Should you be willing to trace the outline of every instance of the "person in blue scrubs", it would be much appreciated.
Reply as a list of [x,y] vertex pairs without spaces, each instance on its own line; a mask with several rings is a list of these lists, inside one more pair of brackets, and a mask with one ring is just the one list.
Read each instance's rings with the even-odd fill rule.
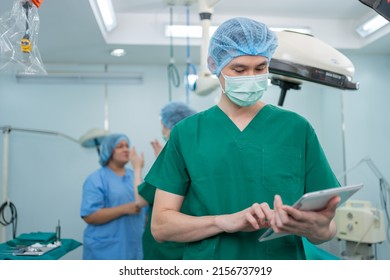
[[[145,178],[145,182],[157,188],[154,200],[151,227],[152,234],[157,241],[167,241],[186,242],[182,259],[306,259],[302,238],[306,238],[314,245],[333,239],[336,233],[336,226],[333,219],[340,197],[333,197],[324,209],[317,211],[300,211],[290,206],[304,193],[329,188],[338,187],[339,183],[331,169],[314,130],[307,120],[298,114],[261,101],[261,97],[267,88],[269,63],[278,43],[276,34],[264,24],[251,19],[238,17],[231,19],[221,24],[210,39],[208,59],[208,69],[218,77],[222,91],[219,103],[204,111],[189,117],[179,123],[172,129],[169,140]],[[261,243],[257,240],[269,226],[276,232],[285,232],[289,235]],[[186,210],[181,211],[185,202]]]
[[[154,199],[156,188],[153,186],[144,182],[137,188],[140,195],[139,204],[142,207],[148,204],[149,208],[148,217],[143,237],[143,241],[144,259],[149,260],[178,260],[183,258],[183,253],[184,243],[172,242],[158,242],[153,238],[150,227]],[[171,129],[178,123],[184,119],[196,113],[196,111],[186,104],[181,102],[174,101],[168,103],[162,108],[160,113],[162,129],[162,136],[165,141],[169,140]],[[151,143],[153,150],[157,158],[163,147],[159,141],[155,138]]]
[[[162,137],[166,143],[169,139],[171,130],[177,123],[186,118],[196,113],[196,111],[188,105],[182,102],[178,101],[171,101],[162,108],[160,112],[162,131]],[[164,146],[155,138],[151,143],[156,159]]]
[[[83,219],[87,224],[84,234],[83,251],[83,259],[88,260],[138,260],[143,259],[142,238],[145,222],[145,208],[141,208],[135,201],[134,185],[140,184],[142,179],[140,178],[143,165],[143,157],[136,154],[135,148],[129,149],[130,142],[127,136],[123,134],[112,134],[105,137],[101,144],[100,151],[100,160],[99,162],[102,167],[88,176],[83,185],[82,200],[80,214]],[[132,155],[132,162],[134,170],[125,167],[130,159],[130,155]]]

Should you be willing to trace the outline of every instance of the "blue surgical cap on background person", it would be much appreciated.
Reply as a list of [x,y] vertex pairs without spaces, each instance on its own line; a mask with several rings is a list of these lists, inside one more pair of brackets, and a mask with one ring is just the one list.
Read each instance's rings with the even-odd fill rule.
[[170,102],[162,108],[160,115],[161,115],[161,120],[164,126],[169,129],[172,129],[174,125],[183,119],[187,117],[196,113],[197,112],[184,103],[180,102]]
[[266,57],[269,62],[278,45],[277,35],[264,24],[251,19],[238,17],[226,21],[219,26],[210,39],[208,54],[208,67],[211,72],[219,77],[221,71],[230,61],[236,57],[245,55],[262,56]]
[[104,138],[100,146],[100,158],[99,162],[101,166],[106,166],[109,160],[110,159],[115,148],[122,140],[125,140],[128,144],[130,147],[130,141],[128,137],[126,135],[122,134],[110,134]]

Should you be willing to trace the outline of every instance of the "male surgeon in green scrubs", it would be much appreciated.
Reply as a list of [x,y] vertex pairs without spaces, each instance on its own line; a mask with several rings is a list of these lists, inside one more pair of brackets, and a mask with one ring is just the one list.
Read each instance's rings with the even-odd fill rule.
[[[319,244],[334,238],[336,227],[333,220],[339,197],[331,199],[324,210],[316,212],[294,210],[291,206],[303,193],[339,186],[325,156],[314,130],[307,120],[295,113],[262,102],[261,98],[267,87],[269,62],[277,46],[277,37],[265,24],[246,18],[233,18],[220,25],[210,40],[208,63],[209,70],[219,78],[222,94],[218,105],[187,118],[175,126],[171,132],[170,138],[144,180],[157,188],[152,218],[152,233],[156,240],[186,242],[183,259],[231,259],[306,259],[301,238],[305,237],[314,244]],[[292,233],[287,236],[264,242],[258,242],[259,236],[270,226],[274,231]],[[184,214],[180,210],[185,198],[188,208]]]

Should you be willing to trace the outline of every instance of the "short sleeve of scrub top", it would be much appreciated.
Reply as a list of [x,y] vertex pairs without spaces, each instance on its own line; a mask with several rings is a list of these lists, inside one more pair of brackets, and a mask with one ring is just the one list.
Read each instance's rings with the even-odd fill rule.
[[149,205],[153,204],[155,192],[156,188],[153,186],[145,182],[142,183],[142,184],[138,186],[138,191],[141,196],[147,201]]

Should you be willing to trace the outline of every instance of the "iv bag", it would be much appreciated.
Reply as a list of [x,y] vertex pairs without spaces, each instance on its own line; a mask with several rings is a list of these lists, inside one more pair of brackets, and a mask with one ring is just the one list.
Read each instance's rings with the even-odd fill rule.
[[39,17],[37,7],[29,0],[15,0],[11,11],[0,16],[0,73],[31,74],[48,74],[44,68],[37,45],[37,41],[39,26]]

